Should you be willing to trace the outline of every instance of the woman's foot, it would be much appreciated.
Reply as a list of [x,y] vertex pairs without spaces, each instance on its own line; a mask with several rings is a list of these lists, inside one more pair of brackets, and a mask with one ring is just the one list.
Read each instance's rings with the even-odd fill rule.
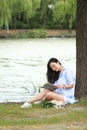
[[27,102],[26,102],[20,107],[23,108],[27,108],[32,107],[32,104],[31,104]]

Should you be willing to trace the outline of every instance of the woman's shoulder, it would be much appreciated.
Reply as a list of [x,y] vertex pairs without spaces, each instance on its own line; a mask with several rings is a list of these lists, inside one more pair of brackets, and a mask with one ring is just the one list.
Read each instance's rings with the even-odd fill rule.
[[75,76],[75,74],[74,70],[70,69],[72,68],[67,67],[63,67],[63,73],[66,74],[70,74]]
[[70,68],[63,66],[63,71],[61,72],[65,72],[63,73],[71,71]]
[[65,66],[63,66],[63,71],[66,72],[66,71],[69,72],[73,72],[75,71],[70,68]]
[[67,79],[70,78],[68,79],[72,78],[76,80],[76,76],[75,72],[71,69],[67,67],[64,69],[64,74]]

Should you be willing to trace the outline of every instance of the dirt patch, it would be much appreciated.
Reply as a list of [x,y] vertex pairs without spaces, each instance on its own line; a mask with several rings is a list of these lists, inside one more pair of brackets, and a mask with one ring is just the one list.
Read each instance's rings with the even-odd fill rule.
[[6,126],[0,127],[0,130],[86,130],[87,126],[87,124],[81,123],[73,122],[70,124],[65,124],[59,125],[61,124],[49,125],[38,125],[36,126],[34,125],[30,126],[32,125],[28,126]]
[[[51,37],[58,36],[63,36],[61,35],[70,36],[75,36],[76,35],[76,31],[74,30],[71,31],[71,33],[69,33],[69,30],[54,30],[50,29],[45,31],[47,31],[47,36],[53,36]],[[27,30],[23,29],[18,29],[20,30],[9,30],[9,34],[6,30],[0,30],[0,35],[10,35],[17,34],[21,32],[29,32],[33,30],[31,29],[25,29]]]

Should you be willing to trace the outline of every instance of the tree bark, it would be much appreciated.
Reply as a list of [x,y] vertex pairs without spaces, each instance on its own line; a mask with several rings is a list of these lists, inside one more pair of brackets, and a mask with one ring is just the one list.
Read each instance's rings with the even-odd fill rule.
[[76,64],[76,89],[75,93],[77,98],[81,98],[86,96],[87,98],[87,0],[77,0],[77,11],[76,26],[76,35],[77,33],[76,40],[76,59],[77,57]]
[[6,28],[5,26],[7,33],[9,33],[9,25],[8,20],[6,26],[5,24]]
[[47,17],[48,9],[48,0],[41,0],[41,6],[40,4],[41,8],[41,11],[42,23],[43,28],[46,28]]
[[18,28],[16,27],[17,25],[17,20],[15,15],[13,18],[14,22],[14,29]]

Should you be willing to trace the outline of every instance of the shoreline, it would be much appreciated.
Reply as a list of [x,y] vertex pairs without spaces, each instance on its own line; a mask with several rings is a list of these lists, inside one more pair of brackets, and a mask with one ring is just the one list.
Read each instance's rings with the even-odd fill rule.
[[[75,30],[71,30],[71,32],[68,31],[70,30],[56,30],[48,29],[50,30],[47,29],[45,30],[47,34],[46,33],[46,37],[43,38],[65,38],[63,37],[67,38],[71,38],[76,37],[76,31]],[[21,37],[17,37],[17,38],[13,36],[16,36],[21,33],[27,34],[29,32],[35,30],[33,29],[27,29],[29,30],[23,29],[19,29],[17,30],[9,30],[9,32],[8,32],[5,30],[0,30],[0,39],[7,39],[8,38],[17,39]],[[26,36],[22,37],[25,38],[26,38]],[[34,29],[37,30],[39,29]]]

